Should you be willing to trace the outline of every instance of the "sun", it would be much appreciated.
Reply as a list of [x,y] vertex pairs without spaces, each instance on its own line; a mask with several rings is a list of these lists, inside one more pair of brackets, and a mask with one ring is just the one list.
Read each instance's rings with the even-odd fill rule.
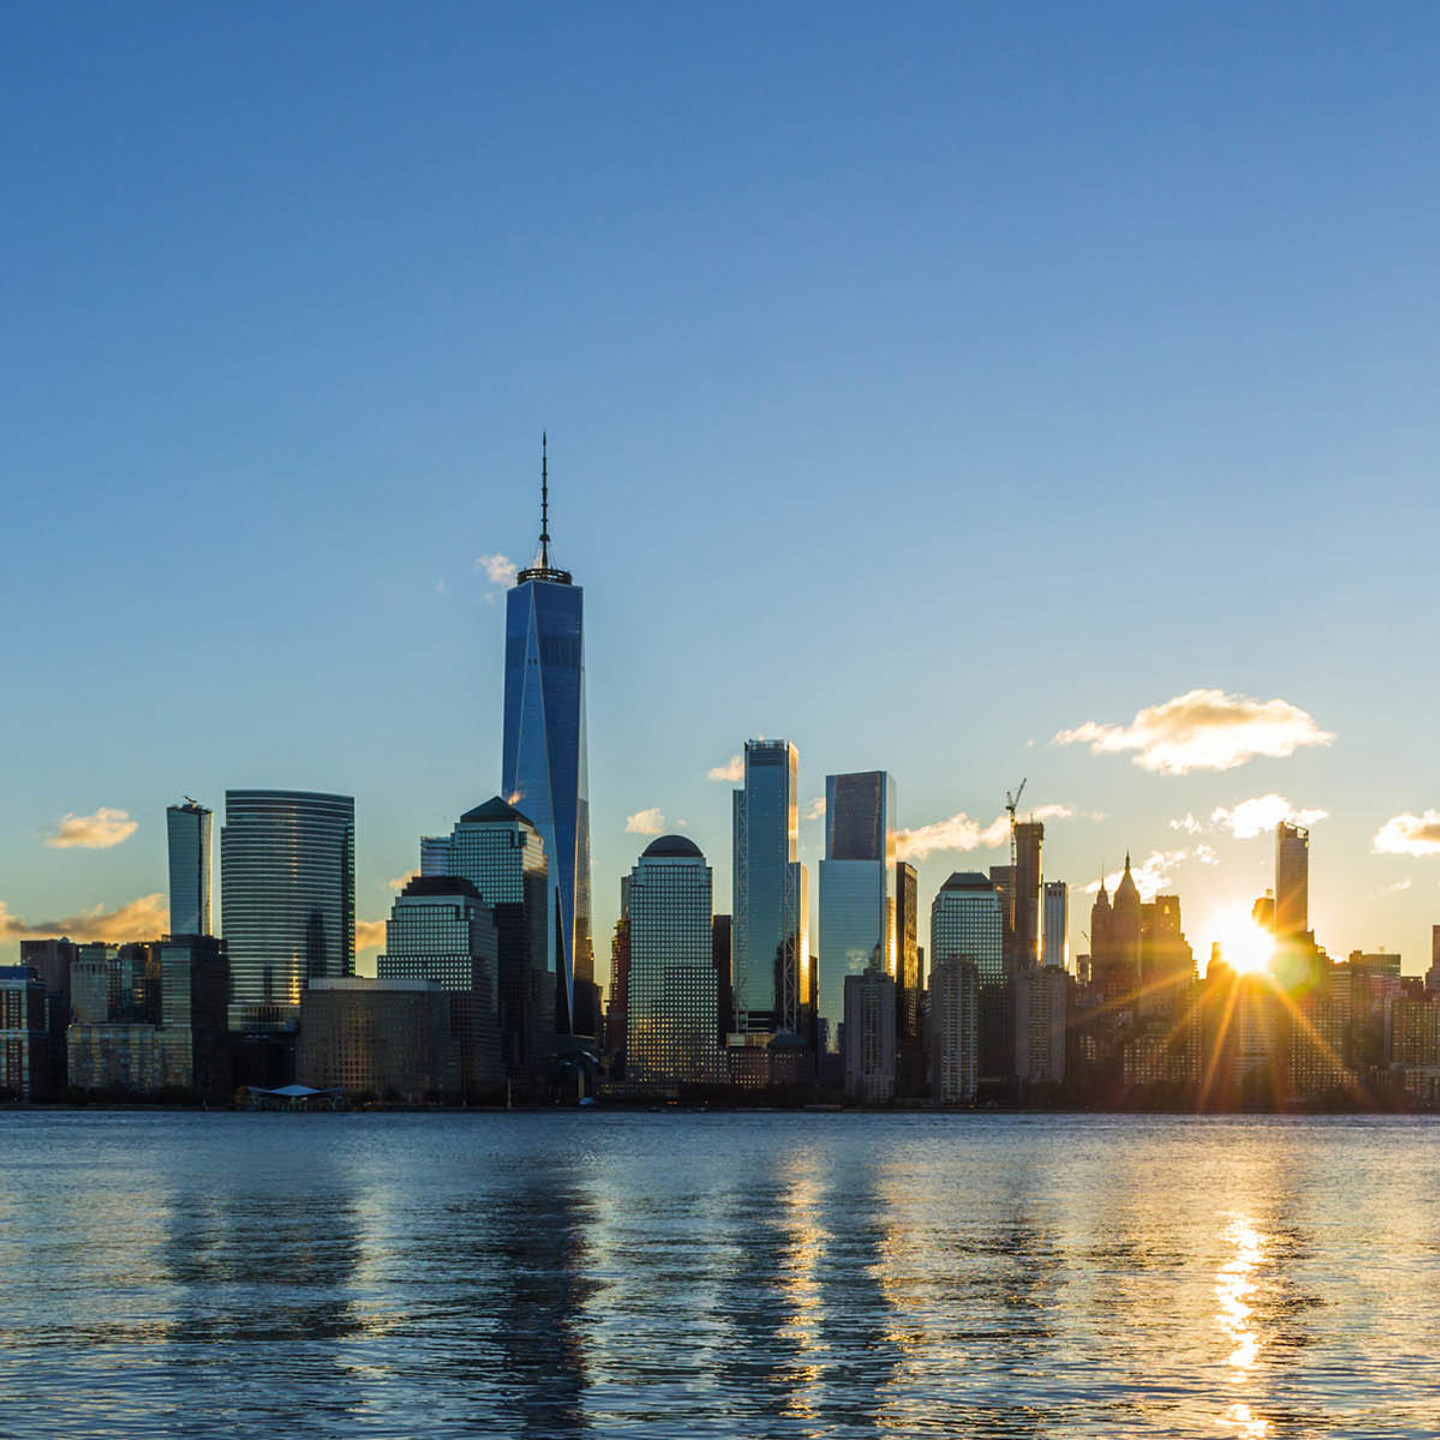
[[1241,974],[1264,974],[1270,972],[1275,954],[1274,936],[1255,921],[1247,911],[1238,908],[1225,911],[1216,916],[1208,928],[1208,934],[1221,945],[1221,960],[1234,971]]

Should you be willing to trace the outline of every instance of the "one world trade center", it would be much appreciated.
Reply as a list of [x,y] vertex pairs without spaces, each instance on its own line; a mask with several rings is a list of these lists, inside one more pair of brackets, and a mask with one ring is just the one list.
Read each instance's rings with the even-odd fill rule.
[[539,550],[531,566],[521,571],[507,597],[502,788],[511,803],[537,827],[544,840],[549,872],[549,911],[557,987],[556,1023],[559,1033],[595,1035],[598,1008],[593,980],[590,890],[590,856],[583,644],[583,592],[569,572],[552,567],[548,529],[548,466],[542,437],[542,519]]

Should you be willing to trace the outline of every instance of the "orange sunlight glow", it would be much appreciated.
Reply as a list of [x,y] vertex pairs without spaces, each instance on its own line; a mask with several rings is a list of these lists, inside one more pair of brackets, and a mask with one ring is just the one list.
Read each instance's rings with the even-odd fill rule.
[[1213,918],[1207,932],[1221,945],[1221,958],[1234,972],[1242,974],[1265,974],[1270,972],[1275,952],[1274,936],[1254,920],[1247,909],[1238,908],[1222,912]]

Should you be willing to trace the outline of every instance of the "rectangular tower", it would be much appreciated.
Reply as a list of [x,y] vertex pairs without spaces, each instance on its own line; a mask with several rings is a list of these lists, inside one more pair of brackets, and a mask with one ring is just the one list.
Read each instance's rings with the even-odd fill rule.
[[1276,841],[1274,930],[1277,937],[1298,935],[1308,931],[1308,857],[1309,835],[1308,829],[1281,821],[1276,826]]
[[1015,823],[1015,863],[1013,880],[1012,921],[1017,969],[1031,969],[1039,963],[1040,929],[1041,854],[1044,830],[1043,823],[1036,821]]
[[167,829],[169,869],[170,933],[176,936],[213,935],[212,894],[213,861],[212,856],[213,812],[187,797],[184,804],[167,806]]
[[1050,881],[1043,884],[1042,919],[1042,961],[1046,968],[1068,969],[1068,883],[1061,881]]

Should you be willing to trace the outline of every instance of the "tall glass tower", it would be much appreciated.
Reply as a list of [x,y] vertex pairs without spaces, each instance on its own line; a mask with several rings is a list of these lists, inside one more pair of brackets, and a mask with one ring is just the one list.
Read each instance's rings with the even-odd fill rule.
[[213,815],[211,810],[186,797],[185,805],[167,807],[167,825],[170,908],[170,934],[178,936],[213,935],[212,906],[212,855]]
[[746,741],[744,787],[733,795],[733,921],[732,944],[733,1000],[737,1030],[747,1033],[809,1032],[807,1017],[814,1004],[809,963],[808,890],[806,868],[798,860],[798,750],[786,740]]
[[318,793],[269,790],[228,790],[221,849],[222,917],[232,981],[229,1021],[231,1030],[272,1028],[299,1020],[301,993],[313,979],[353,975],[355,954],[354,797]]
[[571,573],[551,566],[548,527],[548,469],[542,437],[542,520],[539,551],[533,564],[520,572],[507,600],[502,787],[507,802],[519,808],[540,832],[548,860],[549,914],[556,976],[556,1029],[561,1033],[596,1035],[598,1017],[593,974],[583,640],[583,589],[574,585]]
[[895,786],[886,772],[860,772],[827,776],[826,856],[820,865],[820,1013],[828,1023],[827,1050],[839,1049],[839,1028],[845,1013],[845,977],[871,972],[896,977],[896,855]]

